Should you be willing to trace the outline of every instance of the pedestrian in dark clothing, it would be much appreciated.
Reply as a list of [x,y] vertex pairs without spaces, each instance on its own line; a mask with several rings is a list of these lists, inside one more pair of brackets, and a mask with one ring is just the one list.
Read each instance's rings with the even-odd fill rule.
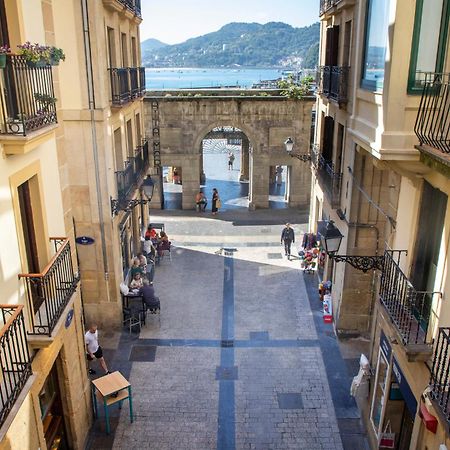
[[218,211],[221,207],[221,201],[219,196],[218,191],[215,187],[213,190],[212,203],[212,214],[215,215],[216,215]]
[[295,239],[294,230],[291,228],[289,223],[287,223],[281,234],[281,244],[285,243],[284,244],[285,250],[285,256],[287,256],[289,260],[290,259],[291,251],[291,244],[295,242]]
[[156,309],[160,309],[160,303],[159,298],[155,295],[155,291],[152,283],[145,279],[143,281],[143,287],[139,291],[139,295],[142,296],[143,300],[147,307],[147,309],[153,310]]

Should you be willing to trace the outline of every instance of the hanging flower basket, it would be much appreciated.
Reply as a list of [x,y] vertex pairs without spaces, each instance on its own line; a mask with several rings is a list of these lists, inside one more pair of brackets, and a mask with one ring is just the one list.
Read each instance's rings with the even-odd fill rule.
[[29,67],[36,68],[44,67],[50,64],[46,61],[47,60],[41,59],[37,61],[27,60],[26,63]]

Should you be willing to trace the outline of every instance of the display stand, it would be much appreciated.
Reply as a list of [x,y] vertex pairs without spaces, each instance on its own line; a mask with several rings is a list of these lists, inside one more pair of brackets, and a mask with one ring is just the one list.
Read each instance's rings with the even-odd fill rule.
[[108,408],[114,404],[119,403],[119,407],[120,409],[124,400],[128,399],[129,403],[130,417],[131,424],[133,421],[132,396],[130,383],[123,376],[118,370],[112,373],[96,379],[92,380],[93,388],[93,393],[94,413],[97,418],[98,416],[97,396],[103,403],[106,425],[106,433],[110,434],[109,410]]

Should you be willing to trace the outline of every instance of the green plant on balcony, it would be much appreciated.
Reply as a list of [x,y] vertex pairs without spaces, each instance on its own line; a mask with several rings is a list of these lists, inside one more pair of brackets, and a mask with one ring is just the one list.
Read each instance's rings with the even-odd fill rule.
[[55,104],[57,100],[57,98],[47,94],[38,93],[34,93],[34,98],[37,103],[38,103],[39,107],[38,111],[36,112],[39,114],[43,114],[49,111],[49,106]]
[[18,54],[22,56],[26,60],[27,64],[33,67],[42,67],[50,64],[50,47],[48,46],[41,45],[37,43],[33,44],[28,41],[23,44],[18,45],[19,50]]
[[10,46],[4,45],[2,46],[0,46],[0,68],[5,68],[6,66],[6,55],[11,51],[9,47]]
[[53,46],[51,47],[50,48],[50,61],[51,65],[59,65],[60,60],[65,61],[65,55],[62,49]]

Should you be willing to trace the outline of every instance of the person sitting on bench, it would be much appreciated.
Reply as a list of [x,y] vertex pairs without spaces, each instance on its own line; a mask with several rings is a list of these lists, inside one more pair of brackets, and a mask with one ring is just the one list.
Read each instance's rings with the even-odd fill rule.
[[148,310],[154,311],[160,309],[160,304],[159,297],[155,296],[155,292],[152,281],[150,283],[147,279],[143,279],[143,287],[139,291],[139,295],[141,295],[143,300],[146,305]]

